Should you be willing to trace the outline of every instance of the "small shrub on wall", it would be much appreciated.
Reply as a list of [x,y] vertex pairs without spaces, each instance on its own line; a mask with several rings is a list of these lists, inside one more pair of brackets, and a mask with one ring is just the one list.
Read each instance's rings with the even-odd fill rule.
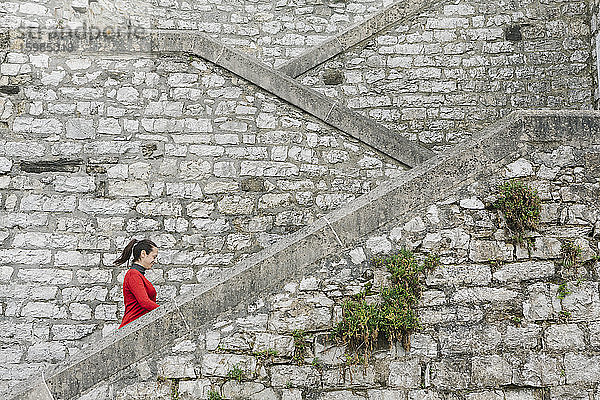
[[416,306],[421,296],[422,289],[421,278],[424,272],[435,268],[439,263],[438,257],[434,255],[429,256],[422,262],[418,262],[413,253],[407,250],[401,250],[398,254],[374,259],[372,263],[377,268],[385,268],[391,275],[391,285],[381,290],[380,302],[368,302],[369,288],[343,303],[342,310],[342,319],[333,330],[333,336],[345,344],[357,355],[369,356],[380,339],[385,339],[389,342],[401,341],[405,349],[410,348],[409,334],[419,328],[419,321],[416,310]]
[[514,236],[514,240],[518,242],[522,242],[525,233],[536,229],[540,219],[541,209],[541,200],[536,190],[532,188],[520,181],[512,180],[503,184],[499,189],[498,198],[494,204],[494,207],[502,212],[505,218],[507,226]]

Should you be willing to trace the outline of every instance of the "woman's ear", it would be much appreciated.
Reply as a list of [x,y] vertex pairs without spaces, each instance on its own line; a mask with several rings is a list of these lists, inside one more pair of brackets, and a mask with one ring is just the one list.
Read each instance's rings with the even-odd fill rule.
[[146,251],[145,250],[141,250],[140,255],[140,257],[146,257],[147,255]]

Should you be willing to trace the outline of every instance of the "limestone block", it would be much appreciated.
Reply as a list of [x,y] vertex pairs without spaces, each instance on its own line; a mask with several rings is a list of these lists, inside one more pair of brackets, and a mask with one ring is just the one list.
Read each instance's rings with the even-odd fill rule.
[[366,240],[365,247],[373,254],[389,254],[392,249],[392,243],[388,240],[386,236],[374,236],[376,237],[371,237]]
[[260,197],[258,207],[260,209],[272,210],[276,208],[289,207],[291,203],[291,195],[288,193],[267,193]]
[[427,286],[458,286],[487,285],[491,282],[491,270],[489,265],[484,265],[472,264],[466,265],[441,265],[427,274],[426,280]]
[[505,346],[510,349],[516,349],[520,348],[527,349],[532,349],[538,346],[542,331],[541,327],[533,324],[519,327],[508,325],[506,332],[503,336],[502,339]]
[[444,359],[443,360],[431,363],[430,371],[431,379],[431,384],[434,389],[443,390],[456,390],[465,389],[469,386],[470,378],[469,374],[470,362],[459,359],[448,360]]
[[40,81],[43,85],[57,86],[60,84],[66,75],[66,71],[53,71],[48,73],[42,72],[42,75]]
[[21,200],[20,207],[20,211],[34,211],[57,212],[70,212],[74,211],[77,203],[77,198],[74,196],[66,196],[50,195],[50,196],[34,194],[24,196]]
[[459,205],[463,208],[473,210],[481,210],[485,209],[485,205],[484,204],[481,200],[476,197],[470,197],[472,198],[464,199],[460,200]]
[[137,218],[128,220],[126,230],[130,232],[154,231],[158,231],[160,228],[160,222],[154,219],[144,218]]
[[339,391],[333,391],[321,393],[317,400],[364,400],[364,397],[352,391],[348,390],[343,390]]
[[14,364],[19,363],[24,352],[23,347],[16,345],[9,346],[0,348],[0,357],[5,363],[10,364]]
[[596,356],[583,354],[577,354],[569,353],[565,355],[564,364],[566,375],[566,384],[575,384],[580,383],[589,385],[600,381],[600,356]]
[[480,387],[497,387],[501,385],[507,385],[511,383],[512,371],[510,364],[500,355],[488,355],[490,356],[474,357],[472,360],[472,383]]
[[226,149],[222,146],[206,145],[202,145],[195,144],[189,146],[189,153],[197,155],[201,157],[219,157],[223,155]]
[[28,282],[48,284],[56,285],[67,284],[72,281],[72,271],[67,271],[56,269],[19,269],[17,273],[18,279],[24,282]]
[[144,115],[159,117],[166,116],[173,117],[177,117],[183,115],[183,102],[177,102],[161,100],[156,102],[151,102],[146,106],[144,111]]
[[8,171],[9,173],[12,168],[13,162],[10,160],[4,157],[0,157],[0,174],[7,173]]
[[582,320],[586,320],[587,321],[600,319],[600,298],[598,290],[598,282],[594,282],[586,281],[587,282],[575,283],[577,284],[570,283],[566,286],[571,293],[567,294],[562,301],[563,309],[571,313],[571,317],[573,321]]
[[511,282],[518,282],[531,279],[536,279],[549,278],[553,276],[555,272],[555,264],[551,261],[527,261],[523,262],[503,264],[500,268],[493,273],[494,280],[504,283]]
[[169,379],[174,379],[189,378],[196,379],[196,374],[194,368],[192,355],[187,356],[168,356],[162,359],[157,362],[158,376],[160,376]]
[[254,207],[254,199],[246,197],[242,197],[237,195],[228,195],[223,197],[217,204],[219,211],[224,214],[229,215],[249,215],[253,213]]
[[567,324],[552,325],[545,330],[545,343],[549,351],[563,351],[567,350],[580,351],[585,351],[584,332],[575,324]]
[[298,175],[299,169],[296,165],[284,162],[266,161],[242,161],[240,165],[240,175],[245,176],[286,177]]
[[[428,389],[424,389],[422,390],[413,390],[409,391],[408,396],[408,400],[443,400],[442,394],[436,391]],[[371,391],[369,391],[369,400],[399,400],[404,398],[401,392],[397,391],[382,391],[381,397],[371,397]],[[497,400],[503,400],[502,398]]]
[[505,166],[505,173],[506,177],[511,179],[519,177],[524,177],[533,175],[534,171],[533,166],[527,159],[521,158]]
[[112,274],[110,270],[102,269],[88,269],[90,270],[83,269],[79,269],[76,271],[76,275],[77,281],[81,284],[108,283],[112,282]]
[[67,352],[66,346],[59,342],[46,342],[42,343],[38,343],[34,344],[28,348],[27,355],[27,361],[46,361],[55,362],[63,360],[66,356]]
[[536,237],[534,241],[534,245],[531,254],[532,258],[548,259],[555,258],[559,258],[561,255],[561,243],[558,239],[545,237]]
[[420,359],[415,358],[403,361],[394,361],[389,364],[390,373],[388,379],[388,384],[393,387],[397,387],[409,389],[421,387],[421,368],[419,360]]
[[251,377],[256,369],[256,359],[253,357],[243,355],[229,354],[216,354],[208,353],[203,356],[201,367],[203,377],[204,376],[214,376],[227,377],[228,373],[236,366],[246,372],[247,377]]
[[223,395],[226,398],[238,399],[261,400],[263,399],[268,400],[278,400],[279,398],[271,388],[266,388],[262,383],[248,382],[238,382],[234,380],[229,380],[223,385],[222,390]]
[[9,282],[14,271],[14,268],[9,266],[0,266],[0,282]]
[[467,250],[469,247],[470,235],[461,228],[456,228],[448,230],[443,230],[436,232],[427,233],[422,244],[423,248],[434,252],[440,254],[452,249],[460,249]]
[[495,326],[487,326],[483,325],[471,327],[457,325],[453,327],[445,327],[440,329],[439,337],[441,354],[444,356],[463,354],[488,354],[496,349],[500,343],[501,339],[501,334]]
[[294,339],[290,336],[273,334],[269,333],[257,333],[252,351],[256,353],[264,351],[273,350],[277,352],[277,356],[286,357],[293,355],[294,351]]
[[[406,400],[406,394],[404,391],[397,389],[368,389],[367,392],[367,400]],[[412,391],[408,393],[414,393],[413,398],[409,397],[410,400],[441,400],[441,397],[432,397],[434,392],[428,392],[432,394],[429,398],[427,392],[423,391]]]
[[215,162],[213,167],[214,175],[217,177],[229,177],[233,178],[238,176],[238,174],[235,162],[229,161],[223,161],[221,162]]
[[318,371],[315,367],[307,366],[285,365],[276,365],[271,368],[271,385],[276,388],[290,387],[311,388],[320,387],[321,383],[320,375]]
[[414,356],[433,358],[438,357],[438,342],[431,335],[418,333],[412,333],[410,336],[410,348],[407,352],[400,343],[395,343],[395,350],[397,355],[401,357]]
[[[94,254],[86,253],[79,251],[59,251],[55,253],[54,264],[56,266],[72,266],[89,267],[98,266],[100,263],[100,254]],[[109,270],[104,272],[110,272]]]
[[513,377],[513,383],[520,385],[526,385],[536,387],[549,386],[564,381],[560,373],[558,359],[543,353],[535,353],[533,352],[528,354],[523,364],[516,368],[515,374]]
[[283,389],[282,391],[282,395],[281,400],[302,400],[302,391],[298,389]]
[[246,317],[236,319],[236,323],[241,330],[249,332],[263,331],[267,330],[267,326],[268,316],[267,314],[256,314],[252,315],[249,315]]
[[88,305],[80,303],[72,303],[69,305],[69,309],[71,316],[71,318],[75,320],[87,320],[91,319],[92,314],[92,310]]
[[65,310],[61,308],[55,304],[51,303],[39,302],[29,302],[21,309],[21,316],[24,317],[52,318],[58,319],[67,317]]
[[44,156],[46,152],[45,146],[43,144],[31,141],[27,142],[6,142],[4,145],[4,154],[13,157],[28,157],[35,158]]
[[471,240],[469,248],[469,258],[474,262],[486,262],[490,260],[494,260],[511,261],[513,257],[513,250],[514,246],[512,244],[499,241],[479,240]]
[[197,161],[185,161],[181,162],[180,167],[180,171],[179,175],[180,179],[185,181],[190,180],[197,180],[207,178],[211,174],[212,170],[212,166],[211,162],[204,160]]
[[146,182],[142,181],[126,180],[128,181],[109,181],[108,186],[108,192],[110,196],[117,197],[139,197],[148,196],[149,194],[148,186]]
[[152,381],[148,381],[146,382],[138,382],[132,383],[126,386],[121,390],[116,393],[115,400],[141,400],[145,399],[162,400],[171,400],[171,385],[160,382]]
[[505,400],[503,391],[499,390],[484,390],[486,391],[481,391],[467,394],[466,399],[469,400]]
[[590,322],[589,324],[590,338],[590,344],[591,346],[596,348],[600,347],[600,322]]
[[516,300],[520,293],[508,289],[500,288],[478,287],[474,287],[472,288],[466,288],[457,290],[450,301],[456,304],[468,304],[473,303],[477,304],[486,303],[490,303],[494,304],[510,302]]
[[197,379],[195,380],[183,380],[179,382],[179,393],[183,399],[203,399],[208,397],[208,393],[212,388],[210,379]]
[[108,289],[101,286],[95,286],[90,288],[72,287],[68,287],[61,290],[63,300],[65,303],[80,302],[105,301],[107,297],[108,293]]
[[182,207],[180,201],[158,200],[147,202],[140,202],[136,207],[136,211],[141,214],[147,216],[172,216],[177,217],[182,215]]
[[186,183],[170,182],[166,182],[166,192],[167,196],[178,198],[201,199],[203,198],[202,188],[200,184],[194,183]]
[[93,332],[97,326],[94,324],[67,325],[61,324],[57,324],[52,326],[51,330],[53,339],[56,340],[79,340]]
[[197,82],[198,76],[197,74],[185,73],[173,73],[168,75],[168,85],[175,87],[183,87],[190,86]]
[[506,389],[504,392],[505,400],[537,400],[539,392],[534,389]]
[[67,66],[72,70],[77,70],[88,69],[91,65],[91,60],[86,58],[71,58],[66,61]]
[[118,119],[114,118],[100,118],[98,124],[97,132],[101,134],[114,135],[120,135],[122,132],[122,128],[120,124]]
[[93,176],[59,176],[61,175],[55,177],[53,182],[55,190],[58,192],[85,193],[94,192],[96,188],[95,180]]

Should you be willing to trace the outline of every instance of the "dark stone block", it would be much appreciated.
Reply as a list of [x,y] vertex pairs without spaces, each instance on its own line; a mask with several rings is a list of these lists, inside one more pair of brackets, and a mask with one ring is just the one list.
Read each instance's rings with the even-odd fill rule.
[[257,177],[253,177],[245,179],[241,183],[241,188],[243,191],[252,192],[263,192],[265,191],[264,180],[263,178]]
[[518,25],[513,25],[506,27],[504,32],[506,40],[514,42],[518,42],[523,40],[523,38],[521,30],[522,26],[517,24]]
[[55,160],[31,161],[20,161],[20,167],[23,172],[35,173],[50,172],[77,172],[79,168],[83,163],[83,159],[59,159]]
[[324,72],[323,76],[323,80],[326,85],[337,85],[342,83],[343,81],[343,73],[339,70],[329,69]]
[[0,87],[0,93],[11,95],[17,94],[20,92],[20,88],[19,86],[11,85],[3,85],[1,86]]

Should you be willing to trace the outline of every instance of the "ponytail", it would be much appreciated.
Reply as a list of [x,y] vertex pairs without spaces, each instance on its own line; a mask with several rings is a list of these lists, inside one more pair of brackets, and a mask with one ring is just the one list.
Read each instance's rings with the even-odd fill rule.
[[120,257],[113,262],[114,265],[120,265],[124,263],[128,262],[132,254],[132,250],[134,246],[137,242],[137,239],[132,239],[127,245],[122,252]]
[[138,261],[141,255],[141,251],[144,250],[148,254],[155,248],[157,247],[155,243],[148,239],[144,239],[140,241],[136,239],[132,239],[127,245],[122,252],[119,258],[112,263],[115,265],[120,265],[129,261],[133,254],[133,262]]

